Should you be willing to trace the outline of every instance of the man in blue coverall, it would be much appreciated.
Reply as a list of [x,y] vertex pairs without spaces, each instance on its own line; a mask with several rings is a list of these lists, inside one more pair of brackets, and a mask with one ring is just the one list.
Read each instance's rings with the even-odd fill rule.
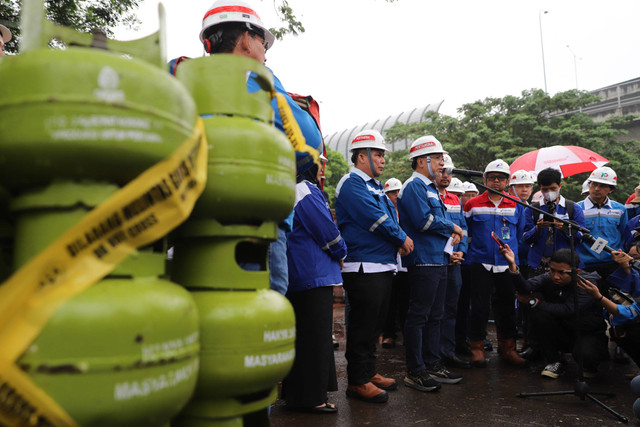
[[[608,167],[602,167],[593,171],[589,178],[589,196],[578,204],[584,213],[586,228],[590,229],[592,237],[604,239],[611,248],[616,249],[622,248],[624,231],[628,221],[626,208],[623,204],[610,200],[609,196],[615,189],[617,185],[617,176],[614,170]],[[575,248],[584,264],[584,271],[597,271],[601,277],[606,278],[617,268],[617,264],[612,260],[610,255],[604,251],[597,253],[591,249],[592,243],[583,242]]]
[[[440,142],[433,136],[423,136],[412,143],[409,155],[414,173],[405,183],[398,197],[398,207],[401,226],[415,242],[415,250],[403,259],[403,263],[408,267],[410,291],[409,309],[406,317],[404,335],[406,351],[407,374],[404,380],[406,386],[425,392],[439,390],[441,383],[455,384],[462,380],[462,376],[448,371],[442,364],[441,345],[441,324],[444,314],[445,297],[447,289],[447,268],[453,248],[463,239],[463,229],[446,217],[446,209],[434,181],[442,174],[444,166],[444,151]],[[448,254],[445,247],[451,237],[450,246]]]
[[377,373],[375,350],[386,317],[394,272],[396,271],[396,254],[407,255],[413,251],[413,242],[399,226],[394,205],[384,192],[382,185],[375,178],[382,173],[385,163],[384,155],[387,150],[383,136],[376,130],[364,130],[355,136],[350,147],[354,167],[336,186],[335,208],[338,227],[347,245],[347,254],[343,268],[343,286],[346,291],[350,307],[347,330],[346,352],[348,381],[347,396],[374,403],[383,403],[389,399],[386,391],[398,388],[394,379],[384,377]]

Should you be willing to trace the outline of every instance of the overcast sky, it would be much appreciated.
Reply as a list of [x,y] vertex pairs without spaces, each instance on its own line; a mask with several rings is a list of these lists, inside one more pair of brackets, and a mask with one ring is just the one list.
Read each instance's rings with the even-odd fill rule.
[[[519,94],[524,89],[544,87],[540,30],[541,20],[548,92],[552,94],[577,87],[573,51],[576,57],[578,88],[591,90],[640,77],[640,33],[637,22],[640,15],[640,0],[615,0],[607,2],[587,0],[537,1],[511,0],[500,1],[454,0],[449,1],[397,0],[392,4],[382,0],[289,0],[290,5],[305,26],[306,32],[298,37],[288,36],[284,41],[277,41],[267,53],[267,64],[280,79],[288,91],[311,95],[320,102],[322,128],[325,135],[404,111],[445,100],[439,112],[453,116],[462,104],[485,98]],[[214,0],[165,0],[168,29],[168,59],[182,55],[197,57],[203,53],[198,37],[203,16]],[[118,32],[116,37],[121,39],[142,37],[158,29],[157,0],[143,0],[138,14],[143,24],[137,34]],[[272,0],[249,0],[268,27],[279,26]]]

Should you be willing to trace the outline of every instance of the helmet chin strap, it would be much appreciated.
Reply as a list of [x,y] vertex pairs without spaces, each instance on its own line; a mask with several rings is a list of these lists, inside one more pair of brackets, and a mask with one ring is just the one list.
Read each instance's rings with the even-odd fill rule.
[[431,166],[430,155],[427,155],[426,158],[429,172],[432,177],[437,178],[441,177],[442,175],[441,173],[437,174],[434,173]]
[[375,178],[381,175],[380,174],[376,172],[376,171],[373,164],[371,152],[371,148],[367,148],[367,153],[369,161],[371,172],[374,178]]

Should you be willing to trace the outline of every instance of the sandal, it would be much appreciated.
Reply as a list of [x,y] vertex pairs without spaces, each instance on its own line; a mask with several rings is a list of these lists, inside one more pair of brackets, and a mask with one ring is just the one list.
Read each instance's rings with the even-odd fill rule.
[[327,402],[321,404],[322,405],[307,407],[292,407],[288,406],[284,407],[289,411],[298,412],[314,413],[318,414],[337,413],[337,408],[334,404]]

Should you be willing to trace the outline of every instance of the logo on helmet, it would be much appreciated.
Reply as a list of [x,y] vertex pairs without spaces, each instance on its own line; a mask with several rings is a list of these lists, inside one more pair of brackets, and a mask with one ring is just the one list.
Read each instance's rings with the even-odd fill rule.
[[411,152],[430,147],[436,146],[436,143],[433,141],[429,141],[417,145],[411,148],[410,151]]
[[374,135],[366,134],[364,135],[356,136],[352,142],[353,143],[364,141],[375,141],[375,137]]

